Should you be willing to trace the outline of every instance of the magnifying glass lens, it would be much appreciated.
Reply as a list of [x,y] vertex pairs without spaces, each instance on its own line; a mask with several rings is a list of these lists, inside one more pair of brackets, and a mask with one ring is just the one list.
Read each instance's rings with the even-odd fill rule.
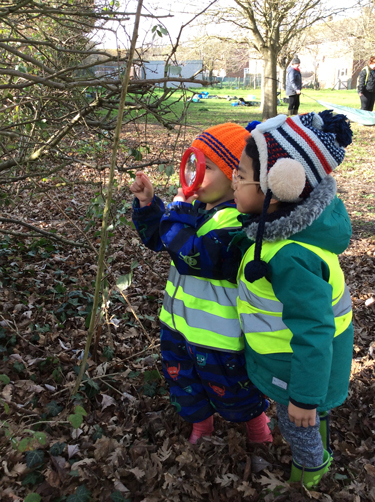
[[202,184],[204,179],[206,167],[206,162],[204,154],[202,151],[195,147],[190,147],[185,152],[182,158],[180,166],[180,180],[183,191],[186,198],[190,197],[198,191]]
[[195,153],[192,153],[187,160],[185,170],[185,179],[188,186],[192,186],[196,178],[197,168],[197,159]]

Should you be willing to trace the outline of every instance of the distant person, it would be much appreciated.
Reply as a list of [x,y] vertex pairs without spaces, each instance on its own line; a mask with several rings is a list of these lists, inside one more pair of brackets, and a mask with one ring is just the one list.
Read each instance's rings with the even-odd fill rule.
[[295,56],[287,70],[286,91],[286,96],[289,97],[288,116],[293,115],[297,115],[300,104],[300,97],[302,86],[302,79],[300,69],[300,59],[296,56]]
[[371,56],[368,65],[363,68],[360,73],[358,79],[358,92],[360,97],[361,103],[361,110],[373,111],[375,99],[375,56]]

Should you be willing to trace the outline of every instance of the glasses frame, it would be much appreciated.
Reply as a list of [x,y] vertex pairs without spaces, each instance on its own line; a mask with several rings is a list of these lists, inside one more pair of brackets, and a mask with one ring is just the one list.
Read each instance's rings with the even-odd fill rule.
[[237,170],[233,170],[232,177],[232,182],[235,188],[238,185],[260,185],[260,182],[258,181],[254,181],[238,180],[238,177]]

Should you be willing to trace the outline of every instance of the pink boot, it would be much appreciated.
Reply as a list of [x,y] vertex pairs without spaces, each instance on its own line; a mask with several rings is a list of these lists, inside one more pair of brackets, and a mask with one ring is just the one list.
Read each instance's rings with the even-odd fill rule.
[[259,443],[268,442],[273,443],[273,438],[271,432],[268,426],[270,419],[266,416],[264,412],[262,414],[255,418],[246,422],[247,433],[249,441],[252,442]]
[[214,429],[213,424],[213,416],[210,416],[210,417],[200,422],[196,423],[193,424],[193,429],[189,439],[190,444],[196,444],[198,440],[199,439],[203,436],[211,436]]

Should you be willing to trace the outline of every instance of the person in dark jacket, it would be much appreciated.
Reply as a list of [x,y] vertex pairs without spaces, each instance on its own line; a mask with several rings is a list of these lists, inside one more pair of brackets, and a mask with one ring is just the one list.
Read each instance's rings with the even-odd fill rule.
[[361,103],[361,110],[373,111],[375,99],[375,56],[371,56],[368,65],[363,68],[360,73],[358,79],[358,92],[360,97]]
[[246,237],[252,243],[249,247],[242,245],[245,253],[239,269],[237,309],[245,339],[245,353],[249,375],[258,388],[277,403],[278,427],[290,446],[293,458],[290,482],[302,481],[307,488],[316,486],[332,461],[332,452],[329,446],[328,410],[343,403],[347,397],[353,350],[353,332],[350,294],[337,255],[343,252],[349,244],[351,235],[350,219],[343,203],[336,195],[336,183],[331,173],[344,159],[345,149],[352,141],[352,132],[345,116],[326,110],[317,114],[313,112],[293,117],[279,115],[260,124],[253,130],[242,155],[237,172],[234,196],[238,209],[242,214],[243,229],[236,239],[236,246]]
[[286,91],[286,96],[289,97],[288,115],[297,115],[300,104],[300,97],[302,86],[302,79],[300,69],[300,59],[296,56],[295,56],[287,70]]
[[[249,133],[245,128],[233,123],[226,123],[210,127],[193,141],[192,146],[203,152],[206,162],[206,171],[202,185],[195,195],[186,199],[181,188],[172,203],[165,208],[162,200],[154,195],[154,190],[150,180],[143,172],[136,173],[136,178],[130,189],[135,196],[132,219],[144,244],[153,251],[166,251],[171,255],[172,261],[160,317],[161,325],[161,350],[163,373],[169,385],[171,401],[182,418],[194,426],[189,441],[194,445],[200,437],[212,435],[213,429],[213,416],[216,411],[226,420],[234,422],[245,422],[250,442],[273,442],[264,411],[268,405],[264,395],[251,383],[247,374],[244,353],[244,340],[237,314],[236,303],[237,291],[236,278],[239,261],[232,250],[228,250],[233,231],[240,226],[237,209],[233,200],[232,175],[238,165],[239,159]],[[228,262],[236,265],[228,268]]]

